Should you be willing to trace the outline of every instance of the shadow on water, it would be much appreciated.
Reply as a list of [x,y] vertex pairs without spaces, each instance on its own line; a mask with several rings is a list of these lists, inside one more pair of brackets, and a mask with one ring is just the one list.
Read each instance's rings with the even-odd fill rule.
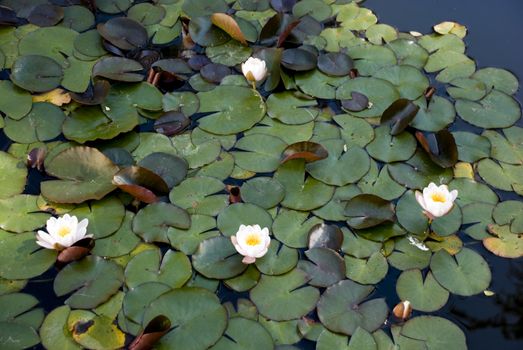
[[[523,32],[523,22],[520,17],[523,12],[523,2],[519,0],[502,0],[494,2],[471,0],[396,0],[392,1],[378,0],[368,0],[363,4],[377,14],[380,22],[396,27],[401,31],[417,31],[429,34],[433,25],[446,20],[456,21],[466,26],[468,31],[465,41],[467,45],[467,55],[475,60],[479,68],[488,67],[497,67],[509,70],[523,81],[523,47],[521,39]],[[468,247],[474,249],[483,255],[489,263],[492,271],[493,279],[490,289],[497,294],[489,298],[482,294],[471,297],[461,297],[452,295],[444,309],[440,310],[437,314],[449,319],[461,326],[466,333],[469,349],[486,349],[497,348],[507,350],[523,349],[523,259],[510,260],[498,257],[485,250],[480,242],[470,242]],[[388,278],[379,285],[379,293],[387,297],[389,305],[393,305],[398,299],[390,299],[390,295],[396,298],[395,289],[396,273],[389,271]],[[513,193],[497,192],[501,200],[516,199],[522,199]],[[468,130],[473,127],[463,122],[453,125],[453,129]],[[517,94],[518,101],[523,101],[523,90],[521,88]],[[521,119],[517,125],[523,125]]]

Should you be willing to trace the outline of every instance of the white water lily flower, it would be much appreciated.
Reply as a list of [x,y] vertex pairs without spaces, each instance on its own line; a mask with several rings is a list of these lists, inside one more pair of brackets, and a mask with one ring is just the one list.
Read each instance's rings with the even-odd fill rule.
[[79,222],[76,216],[72,216],[66,214],[62,217],[57,218],[53,217],[47,220],[47,224],[46,226],[47,232],[40,230],[36,234],[37,239],[36,243],[41,246],[48,249],[62,250],[85,238],[89,238],[93,236],[92,234],[87,234],[88,219],[84,219]]
[[454,202],[458,195],[458,190],[449,191],[447,185],[441,185],[438,187],[435,183],[430,183],[429,186],[424,188],[422,194],[418,191],[415,192],[416,200],[424,210],[424,213],[431,219],[445,215],[452,209]]
[[251,264],[255,262],[256,258],[261,258],[266,254],[271,241],[268,228],[262,228],[258,225],[240,225],[239,229],[235,235],[231,236],[231,240],[238,253],[244,256],[242,262],[246,264]]
[[407,238],[410,244],[414,246],[423,251],[428,251],[429,249],[426,245],[415,237],[409,235]]
[[246,62],[242,63],[241,68],[242,68],[242,72],[246,79],[251,82],[255,82],[263,80],[267,74],[267,70],[265,61],[254,57],[250,57]]

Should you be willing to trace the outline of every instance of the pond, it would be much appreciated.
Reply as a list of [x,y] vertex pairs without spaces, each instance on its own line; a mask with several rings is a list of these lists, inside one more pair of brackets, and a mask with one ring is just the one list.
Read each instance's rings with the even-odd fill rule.
[[139,0],[0,0],[0,310],[0,349],[149,349],[368,349],[521,349],[523,345],[523,137],[518,76],[523,76],[521,1],[505,0],[494,5],[466,0],[367,0]]

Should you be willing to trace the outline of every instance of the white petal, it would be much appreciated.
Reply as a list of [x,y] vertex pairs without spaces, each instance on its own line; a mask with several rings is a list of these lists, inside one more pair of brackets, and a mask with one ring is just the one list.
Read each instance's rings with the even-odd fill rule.
[[37,232],[36,236],[37,240],[43,242],[47,243],[51,246],[53,246],[55,242],[51,236],[47,233],[41,230]]
[[42,241],[38,240],[37,239],[36,244],[37,244],[42,247],[48,249],[55,249],[54,245],[50,244],[47,242]]
[[421,192],[417,191],[415,191],[415,196],[418,203],[424,210],[427,210],[423,194]]
[[257,253],[253,255],[256,258],[260,258],[262,257],[267,253],[268,249],[269,248],[264,248],[264,249]]
[[248,256],[246,256],[242,259],[242,263],[247,264],[251,264],[255,262],[256,258]]
[[456,190],[452,190],[450,193],[451,201],[454,202],[458,195],[458,191]]

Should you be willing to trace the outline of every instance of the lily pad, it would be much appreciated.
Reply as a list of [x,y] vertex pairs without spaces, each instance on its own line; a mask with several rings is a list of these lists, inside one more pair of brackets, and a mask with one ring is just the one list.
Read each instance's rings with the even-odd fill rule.
[[10,81],[6,80],[2,80],[0,83],[0,110],[8,116],[13,119],[18,120],[25,116],[28,112],[29,113],[32,107],[32,102],[31,95],[27,92],[14,85]]
[[199,126],[204,130],[213,133],[223,135],[233,134],[249,129],[262,119],[265,113],[265,105],[260,95],[251,89],[245,87],[233,86],[219,86],[210,91],[197,93],[200,101],[199,113],[213,113],[200,119],[199,120]]
[[425,312],[430,312],[437,311],[445,305],[449,297],[449,292],[438,284],[430,271],[423,278],[421,271],[417,269],[403,271],[397,280],[396,289],[398,295],[401,300],[408,300],[411,304],[413,309]]
[[61,179],[42,182],[41,187],[42,195],[54,202],[61,203],[79,203],[89,199],[100,199],[116,188],[112,183],[112,177],[118,171],[118,167],[113,164],[108,158],[95,148],[85,147],[72,147],[56,155],[46,166],[47,173]]
[[309,174],[318,180],[330,185],[343,186],[357,181],[368,172],[370,165],[370,159],[366,152],[361,148],[357,146],[348,146],[341,140],[334,139],[321,142],[328,152],[328,157],[324,159],[306,165],[306,169]]
[[235,147],[238,151],[230,152],[235,159],[236,165],[246,170],[260,173],[273,172],[278,168],[281,154],[287,146],[285,142],[274,136],[262,134],[253,134],[242,137],[236,144]]
[[63,77],[63,70],[59,63],[49,57],[37,55],[26,55],[18,58],[14,63],[11,70],[11,79],[13,83],[23,89],[35,92],[45,92],[53,89],[59,86]]
[[205,349],[211,346],[218,341],[226,329],[227,325],[227,314],[225,308],[221,305],[217,296],[207,290],[200,288],[191,288],[183,287],[163,294],[149,304],[144,315],[143,324],[145,325],[156,316],[163,315],[171,321],[172,330],[164,336],[163,336],[156,346],[160,348],[171,348],[174,346],[189,350]]
[[40,275],[46,271],[55,263],[57,254],[54,250],[41,249],[36,243],[35,233],[31,232],[21,233],[15,235],[4,231],[0,231],[0,277],[6,279],[25,279],[35,277]]
[[445,288],[454,294],[468,296],[480,293],[489,287],[491,280],[491,273],[487,263],[479,254],[468,248],[463,248],[458,254],[452,256],[444,250],[440,250],[433,255],[430,266],[431,271],[438,282]]
[[298,262],[298,252],[296,249],[290,248],[275,240],[273,240],[270,245],[266,254],[262,257],[256,260],[255,264],[258,270],[265,275],[280,275],[288,272],[296,266]]
[[240,191],[242,199],[247,203],[251,203],[259,206],[265,209],[269,209],[274,207],[284,199],[285,191],[283,185],[273,178],[265,177],[257,177],[244,183],[241,187],[241,191]]
[[293,160],[285,163],[279,167],[275,174],[274,178],[280,182],[284,186],[286,193],[284,200],[280,203],[286,208],[298,210],[310,210],[318,208],[327,203],[332,197],[334,192],[334,188],[323,183],[311,177],[306,177],[305,170],[305,162],[302,160]]
[[508,225],[503,226],[495,225],[489,225],[489,232],[494,236],[483,239],[483,243],[486,248],[493,253],[499,256],[507,258],[518,258],[523,256],[523,240],[520,234],[516,234],[511,231]]
[[197,249],[200,243],[209,238],[219,236],[219,231],[215,230],[216,226],[216,221],[213,217],[204,215],[194,214],[191,217],[191,227],[188,229],[182,229],[171,227],[167,230],[167,235],[172,246],[186,254],[193,254]]
[[50,218],[50,214],[41,212],[37,204],[37,197],[32,195],[21,194],[0,200],[0,228],[9,231],[20,233],[28,231],[31,231],[44,226],[48,218]]
[[87,309],[96,307],[107,300],[111,296],[118,291],[123,282],[124,278],[123,272],[121,267],[115,263],[99,257],[89,256],[81,260],[70,264],[60,271],[54,281],[54,290],[57,296],[63,296],[72,292],[74,293],[64,302],[68,305],[73,308]]
[[193,254],[192,259],[193,268],[207,278],[222,279],[228,279],[239,275],[249,266],[241,262],[243,257],[237,253],[231,241],[228,237],[219,236],[217,237],[210,238],[200,243],[199,247],[195,254]]
[[168,250],[162,257],[160,250],[147,250],[135,256],[129,261],[125,269],[125,282],[128,287],[132,289],[143,283],[152,282],[159,282],[167,285],[174,289],[182,286],[188,281],[192,274],[191,264],[189,258],[184,253]]
[[371,332],[379,328],[387,317],[388,312],[388,308],[384,299],[375,299],[364,301],[374,290],[374,286],[364,286],[348,280],[345,280],[329,287],[323,294],[318,304],[318,317],[325,327],[334,332],[350,335],[354,334],[359,327]]
[[450,348],[458,350],[463,350],[467,349],[466,341],[464,333],[457,325],[446,319],[434,316],[419,316],[408,321],[400,330],[400,336],[397,343],[400,347],[408,347],[414,341],[417,346],[422,346],[428,349],[445,349]]
[[170,226],[183,229],[188,229],[191,225],[190,217],[185,210],[174,205],[166,203],[153,203],[140,210],[133,219],[133,231],[140,236],[147,242],[161,242],[168,243],[167,233]]
[[28,172],[24,164],[14,157],[4,152],[0,152],[0,198],[3,199],[8,198],[14,195],[22,193],[25,187],[26,179]]
[[414,137],[410,134],[406,132],[403,132],[395,136],[390,134],[390,127],[386,124],[375,129],[375,137],[373,141],[367,145],[366,149],[374,159],[389,163],[407,160],[412,157],[412,156],[416,150],[416,142]]
[[262,228],[266,227],[271,229],[272,225],[272,219],[269,213],[265,210],[257,205],[246,203],[236,203],[228,206],[220,212],[217,218],[217,226],[223,235],[230,237],[230,236],[235,235],[241,225],[258,225]]
[[305,315],[314,309],[321,293],[316,288],[309,286],[304,286],[308,280],[306,273],[298,269],[295,269],[285,274],[278,276],[271,276],[263,275],[260,280],[257,286],[250,291],[250,296],[260,313],[271,320],[282,321],[295,319]]
[[517,102],[510,96],[502,92],[493,89],[487,96],[477,102],[464,100],[460,100],[456,101],[456,108],[457,112],[461,118],[473,125],[487,129],[496,128],[503,128],[512,126],[521,116],[521,108]]
[[267,112],[270,117],[287,124],[303,124],[314,120],[318,114],[318,109],[307,108],[318,105],[315,100],[309,100],[297,97],[289,91],[285,92],[272,94],[267,100]]
[[225,189],[223,182],[213,177],[198,176],[196,177],[188,178],[172,189],[169,196],[171,202],[176,205],[186,210],[192,214],[217,215],[228,203],[228,195],[215,194]]

